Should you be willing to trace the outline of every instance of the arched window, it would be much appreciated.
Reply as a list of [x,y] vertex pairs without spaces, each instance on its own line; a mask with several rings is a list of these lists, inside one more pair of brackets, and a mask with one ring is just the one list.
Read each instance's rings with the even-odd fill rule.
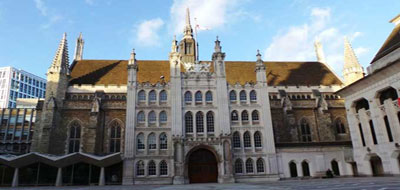
[[185,129],[186,133],[193,133],[193,117],[191,112],[187,112],[185,115]]
[[236,148],[240,148],[241,146],[240,140],[240,136],[239,132],[234,132],[233,137],[233,147]]
[[109,149],[111,153],[118,152],[120,152],[121,140],[121,128],[118,122],[117,121],[113,121],[110,126],[110,145]]
[[259,114],[257,110],[254,110],[252,113],[252,121],[255,122],[259,121]]
[[167,100],[167,94],[165,90],[162,90],[159,95],[159,98],[161,102],[166,102]]
[[168,166],[166,161],[162,160],[160,163],[159,168],[159,174],[162,176],[168,175]]
[[154,161],[152,159],[148,164],[148,175],[152,176],[156,175],[156,165]]
[[367,100],[363,98],[364,99],[361,99],[356,102],[355,103],[355,108],[357,113],[358,113],[360,109],[364,108],[365,110],[369,110],[369,105],[368,100]]
[[255,101],[257,100],[257,97],[255,89],[254,91],[253,89],[250,93],[250,100],[254,102]]
[[241,117],[243,122],[248,122],[249,118],[248,113],[245,109],[243,112],[242,110]]
[[202,102],[202,93],[199,91],[198,90],[195,94],[195,102]]
[[264,162],[262,158],[258,158],[260,159],[257,159],[256,163],[257,173],[264,173],[265,169],[264,168]]
[[298,176],[297,171],[297,167],[295,162],[291,161],[289,164],[290,174],[291,177],[297,177]]
[[306,177],[306,176],[310,176],[310,174],[309,165],[307,161],[303,161],[301,165],[302,165],[303,176]]
[[165,133],[161,133],[159,137],[159,146],[161,150],[163,150],[167,149],[168,143],[168,139],[166,134]]
[[243,173],[243,161],[241,159],[237,159],[235,162],[235,173],[239,174]]
[[192,95],[190,91],[186,91],[188,92],[185,92],[184,99],[186,103],[188,103],[192,102]]
[[141,90],[140,92],[139,90],[138,97],[139,102],[145,102],[146,100],[146,95],[144,90]]
[[212,111],[208,111],[210,112],[207,112],[206,118],[207,126],[207,132],[210,133],[214,132],[214,115]]
[[137,116],[137,119],[138,123],[144,123],[145,121],[145,115],[143,111],[140,111]]
[[155,103],[157,98],[156,92],[153,90],[152,89],[149,93],[149,102],[151,103]]
[[248,132],[245,132],[243,137],[244,141],[244,147],[247,148],[251,147],[251,141],[250,132],[246,131]]
[[80,148],[81,129],[81,127],[78,121],[74,121],[70,124],[69,135],[69,144],[68,153],[79,152]]
[[208,102],[208,103],[213,101],[212,91],[211,93],[211,91],[207,91],[206,94],[206,102]]
[[246,173],[253,173],[254,172],[253,169],[253,160],[250,158],[249,157],[246,161]]
[[336,121],[335,126],[336,124],[336,130],[337,134],[345,134],[346,132],[345,126],[343,122],[342,122],[340,118],[339,117]]
[[140,160],[140,161],[137,162],[136,167],[136,175],[139,176],[144,176],[144,162]]
[[301,140],[303,142],[310,142],[312,141],[311,136],[311,132],[310,127],[306,119],[302,119],[300,124],[300,128]]
[[256,148],[261,148],[262,146],[261,133],[258,131],[254,133],[254,144]]
[[145,148],[144,139],[144,135],[145,134],[142,133],[138,134],[137,139],[137,149],[140,150],[144,150]]
[[236,93],[233,89],[231,92],[230,90],[230,96],[229,94],[230,98],[230,101],[236,101],[237,99]]
[[167,115],[165,111],[161,111],[160,114],[159,119],[160,123],[166,123],[167,121]]
[[149,114],[148,118],[149,120],[149,124],[153,124],[156,123],[156,115],[154,111],[151,111]]
[[156,137],[154,133],[150,133],[152,134],[149,134],[148,139],[148,148],[152,150],[152,149],[156,149]]
[[381,92],[380,93],[379,98],[381,106],[383,103],[384,105],[384,101],[388,99],[391,99],[393,102],[393,100],[397,100],[398,99],[398,95],[397,94],[396,89],[395,89],[391,87]]
[[238,115],[237,111],[232,111],[231,116],[231,121],[236,122],[237,122],[239,118],[238,119]]
[[244,90],[243,89],[240,93],[240,101],[246,101],[247,99],[246,91]]
[[204,131],[204,118],[203,113],[199,111],[199,112],[196,113],[196,132],[199,133],[203,133]]

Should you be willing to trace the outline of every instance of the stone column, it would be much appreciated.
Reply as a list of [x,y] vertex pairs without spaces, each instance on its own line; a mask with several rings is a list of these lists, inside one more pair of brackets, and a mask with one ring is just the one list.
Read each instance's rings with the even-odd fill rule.
[[125,158],[123,161],[123,174],[122,185],[133,185],[134,179],[134,158]]
[[19,179],[19,168],[15,168],[12,182],[12,187],[18,187]]
[[58,168],[56,180],[55,186],[58,187],[62,186],[62,168],[60,168],[62,167]]
[[173,184],[184,184],[184,161],[183,159],[184,155],[183,150],[183,146],[182,142],[177,142],[174,147],[176,150],[175,161],[174,165],[175,169],[175,175],[173,178]]
[[104,172],[105,168],[103,167],[101,167],[99,179],[99,186],[104,186],[105,184],[105,170]]

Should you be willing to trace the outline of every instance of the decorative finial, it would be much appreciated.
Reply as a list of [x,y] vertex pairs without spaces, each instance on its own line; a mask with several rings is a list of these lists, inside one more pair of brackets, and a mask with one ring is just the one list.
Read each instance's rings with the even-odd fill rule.
[[219,40],[219,36],[217,34],[216,38],[217,42]]
[[130,55],[129,63],[127,64],[131,65],[136,63],[136,62],[135,59],[136,61],[135,54],[136,56],[135,50],[133,47],[131,54]]
[[67,33],[65,31],[63,34],[63,39],[66,39],[67,35]]
[[257,49],[257,55],[256,53],[257,61],[258,62],[262,62],[262,57],[261,59],[262,54],[261,56],[259,49]]

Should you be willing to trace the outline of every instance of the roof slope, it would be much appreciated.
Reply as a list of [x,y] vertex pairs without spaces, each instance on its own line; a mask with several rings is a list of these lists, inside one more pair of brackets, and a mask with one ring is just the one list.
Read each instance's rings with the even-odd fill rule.
[[381,58],[385,56],[396,49],[400,47],[400,24],[398,24],[393,30],[380,49],[371,62],[371,64]]
[[[264,62],[267,68],[267,74],[268,84],[272,86],[289,85],[342,85],[341,81],[322,63],[318,62]],[[82,84],[105,85],[126,85],[127,81],[127,60],[82,60],[75,61],[71,68],[71,79],[70,84]],[[169,62],[165,60],[160,61],[148,60],[138,60],[138,81],[142,83],[147,82],[154,84],[160,81],[160,77],[164,75],[164,79],[167,83],[170,79]],[[226,67],[227,83],[232,84],[239,83],[243,85],[247,82],[256,82],[255,66],[256,62],[236,61],[225,61]]]

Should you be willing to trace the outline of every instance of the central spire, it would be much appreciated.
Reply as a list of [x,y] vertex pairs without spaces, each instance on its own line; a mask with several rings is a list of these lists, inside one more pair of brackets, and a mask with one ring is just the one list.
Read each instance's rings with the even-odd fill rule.
[[184,30],[184,38],[193,38],[193,30],[191,26],[190,19],[190,12],[188,7],[186,10],[186,22]]

